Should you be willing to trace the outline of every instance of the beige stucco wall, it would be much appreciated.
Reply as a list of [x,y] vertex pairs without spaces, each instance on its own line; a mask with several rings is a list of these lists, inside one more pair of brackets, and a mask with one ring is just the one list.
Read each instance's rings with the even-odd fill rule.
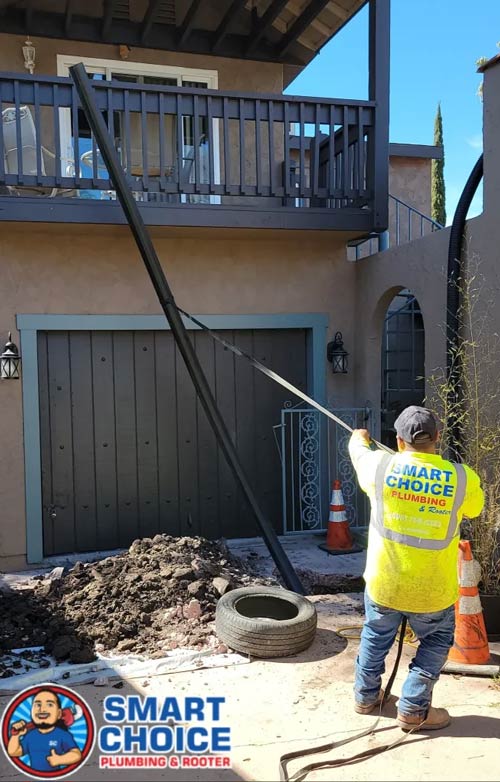
[[[196,313],[238,314],[247,313],[328,313],[330,317],[329,339],[335,330],[343,330],[347,350],[353,352],[355,312],[353,306],[356,268],[345,260],[345,238],[329,232],[317,233],[288,232],[157,229],[153,231],[156,248],[180,306]],[[127,227],[79,227],[5,223],[0,226],[0,257],[2,261],[2,298],[0,308],[0,335],[12,329],[15,342],[20,338],[14,331],[16,313],[106,314],[155,314],[161,310]],[[2,423],[2,445],[0,452],[1,521],[0,526],[0,570],[24,567],[25,541],[24,473],[21,382],[0,382],[0,403],[6,414]],[[325,359],[329,397],[338,407],[349,405],[354,392],[355,374],[334,377]]]
[[[389,193],[425,215],[431,217],[431,177],[432,159],[424,158],[391,155],[389,159]],[[431,232],[431,226],[425,220],[423,225],[418,215],[411,213],[401,204],[398,208],[394,200],[389,199],[389,220],[388,224],[389,238],[389,245],[393,248],[398,242],[398,233],[400,243],[406,243],[410,237],[420,237],[423,229],[424,236]],[[358,259],[368,258],[376,248],[376,239],[371,242],[360,246],[358,250]],[[352,247],[349,251],[349,257],[354,260],[356,251]]]
[[374,418],[378,429],[382,381],[381,374],[381,357],[383,325],[388,306],[396,293],[401,289],[408,288],[415,294],[422,310],[425,330],[425,368],[426,376],[433,374],[436,368],[443,365],[446,359],[445,337],[443,328],[446,317],[446,276],[449,229],[445,229],[430,236],[361,260],[356,263],[355,309],[357,313],[355,337],[356,375],[356,393],[359,404],[362,399],[369,399],[369,405],[375,412]]
[[404,201],[424,214],[430,216],[431,210],[431,159],[427,158],[392,156],[389,159],[389,192],[394,196]]
[[[422,310],[425,329],[425,369],[427,379],[438,368],[446,368],[446,346],[444,325],[446,321],[447,263],[450,228],[363,260],[356,264],[356,311],[358,315],[355,334],[356,372],[356,393],[364,397],[370,395],[375,408],[380,407],[380,357],[383,320],[388,303],[398,289],[407,287],[416,295]],[[500,242],[500,178],[500,145],[498,135],[500,124],[500,64],[496,63],[486,71],[484,85],[484,119],[483,126],[484,148],[484,177],[482,185],[484,199],[483,214],[467,222],[463,248],[463,273],[479,274],[478,284],[483,288],[474,309],[479,318],[488,311],[487,329],[491,334],[500,333],[500,307],[489,305],[498,301],[500,294],[500,265],[498,261]],[[498,371],[500,374],[500,356],[498,356]],[[488,370],[491,377],[491,365]]]
[[[133,48],[126,63],[136,62],[141,63],[176,66],[218,71],[219,89],[279,93],[283,92],[283,66],[279,64],[193,54],[171,52],[142,48]],[[120,63],[119,46],[57,39],[39,38],[32,40],[36,47],[36,64],[35,75],[57,75],[56,55],[63,54],[94,58],[115,59]],[[0,70],[26,73],[22,52],[25,37],[6,34],[0,34]]]

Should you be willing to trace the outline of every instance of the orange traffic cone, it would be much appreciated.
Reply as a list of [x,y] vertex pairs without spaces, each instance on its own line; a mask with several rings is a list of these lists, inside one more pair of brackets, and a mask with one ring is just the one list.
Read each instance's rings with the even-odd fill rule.
[[459,543],[459,598],[455,605],[456,628],[454,638],[454,644],[449,654],[448,661],[469,664],[482,664],[488,662],[490,656],[486,630],[477,585],[480,578],[480,567],[478,562],[473,559],[470,542],[464,540]]
[[363,550],[362,548],[353,544],[341,489],[341,481],[335,480],[332,485],[332,492],[326,542],[318,547],[330,554],[342,554],[355,553]]

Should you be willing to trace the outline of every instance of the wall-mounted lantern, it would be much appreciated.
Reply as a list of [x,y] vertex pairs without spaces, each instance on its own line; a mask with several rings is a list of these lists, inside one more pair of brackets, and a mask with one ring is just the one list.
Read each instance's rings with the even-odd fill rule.
[[342,335],[341,331],[335,333],[334,340],[327,345],[327,358],[332,364],[332,369],[333,373],[347,373],[348,359],[348,352],[344,349]]
[[35,60],[36,52],[35,47],[32,42],[28,36],[24,46],[22,48],[25,67],[29,72],[32,76],[35,68]]
[[19,373],[21,358],[17,346],[11,341],[11,333],[9,332],[7,342],[1,355],[0,356],[0,377],[3,379],[19,379]]

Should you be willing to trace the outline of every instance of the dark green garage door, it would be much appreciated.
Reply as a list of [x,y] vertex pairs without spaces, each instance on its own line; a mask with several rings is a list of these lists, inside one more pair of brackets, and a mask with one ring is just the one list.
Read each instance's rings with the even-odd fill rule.
[[[44,555],[125,547],[136,538],[163,532],[169,534],[237,537],[257,534],[256,526],[219,450],[170,331],[75,332],[47,332],[39,334],[39,363]],[[192,332],[196,350],[257,495],[277,531],[281,531],[281,468],[272,426],[280,423],[280,411],[289,394],[201,332]],[[306,387],[306,330],[247,330],[224,332],[226,336],[305,391]]]

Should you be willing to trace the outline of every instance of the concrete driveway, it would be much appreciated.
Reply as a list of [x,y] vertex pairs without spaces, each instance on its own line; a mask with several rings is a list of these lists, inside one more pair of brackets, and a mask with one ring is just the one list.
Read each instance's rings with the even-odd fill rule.
[[[87,685],[74,687],[90,704],[97,720],[102,722],[102,701],[107,694],[141,693],[160,696],[225,696],[224,722],[232,727],[232,770],[149,770],[145,772],[99,770],[96,749],[87,765],[71,777],[76,781],[125,780],[218,780],[278,780],[278,759],[283,753],[343,738],[372,724],[374,717],[356,715],[352,708],[353,665],[358,642],[341,640],[333,631],[339,627],[358,623],[363,619],[359,609],[361,595],[315,597],[319,615],[319,627],[314,644],[305,653],[279,661],[252,661],[248,665],[200,670],[152,677],[145,688],[143,680],[126,682],[122,690]],[[489,679],[443,675],[435,690],[434,704],[449,708],[454,722],[446,729],[436,733],[413,735],[401,746],[380,756],[341,768],[314,772],[309,780],[365,780],[387,782],[412,779],[425,780],[500,780],[500,683]],[[395,706],[390,703],[376,733],[330,754],[331,758],[351,755],[364,749],[395,741],[401,734],[394,721]],[[22,779],[1,757],[0,782]],[[412,648],[406,645],[400,671],[393,692],[398,693],[406,666],[413,654]],[[304,763],[327,758],[322,755],[308,758]],[[290,767],[290,774],[303,764],[299,762]],[[2,710],[9,698],[1,697],[0,706]]]

